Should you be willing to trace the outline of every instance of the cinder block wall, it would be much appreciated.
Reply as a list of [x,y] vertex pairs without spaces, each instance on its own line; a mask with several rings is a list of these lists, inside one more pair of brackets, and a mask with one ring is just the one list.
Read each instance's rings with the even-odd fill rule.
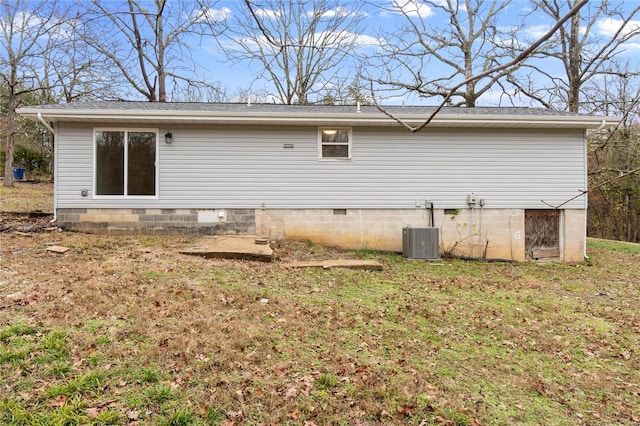
[[586,216],[587,212],[584,210],[563,210],[564,214],[563,223],[563,228],[560,233],[564,232],[562,240],[561,250],[562,260],[566,262],[580,262],[584,261],[586,242],[586,234],[585,230],[586,224]]
[[[239,209],[58,209],[58,225],[66,230],[117,235],[141,234],[154,235],[208,235],[253,234],[267,236],[273,240],[308,240],[316,243],[352,249],[370,249],[402,252],[402,229],[406,227],[421,228],[430,226],[430,211],[421,209]],[[440,228],[440,253],[467,257],[519,261],[525,261],[525,238],[524,209],[475,209],[447,210],[437,209],[434,213],[434,226]],[[584,233],[585,212],[581,210],[565,210],[561,226],[561,260],[568,262],[583,262],[586,240]]]
[[[256,211],[256,227],[259,234],[268,236],[273,239],[308,240],[323,244],[355,249],[359,248],[402,251],[402,228],[409,226],[415,228],[430,227],[430,211],[423,209],[389,210],[363,209],[347,209],[345,215],[337,214],[339,210],[324,209],[312,210],[269,209]],[[525,261],[524,228],[524,211],[520,209],[475,209],[455,210],[451,213],[445,214],[445,210],[437,209],[434,215],[435,227],[440,228],[440,253],[469,257],[521,261]]]
[[141,234],[148,235],[211,235],[252,234],[256,233],[255,220],[254,209],[118,209],[57,209],[57,223],[61,228],[73,231],[119,235]]
[[525,261],[524,209],[465,209],[451,212],[440,211],[442,214],[436,222],[441,229],[441,248],[442,252],[454,255],[467,257],[521,261]]
[[270,209],[256,211],[256,226],[259,234],[266,235],[273,239],[308,240],[318,243],[352,249],[374,249],[394,251],[402,251],[402,228],[409,226],[417,228],[429,226],[429,218],[428,211],[421,209],[396,210],[380,209]]

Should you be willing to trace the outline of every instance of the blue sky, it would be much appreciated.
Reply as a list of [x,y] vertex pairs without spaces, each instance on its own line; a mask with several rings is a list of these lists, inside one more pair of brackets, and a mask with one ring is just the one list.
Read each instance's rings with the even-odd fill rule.
[[[246,62],[234,64],[228,62],[215,42],[208,40],[200,46],[194,46],[194,57],[209,73],[226,86],[229,95],[251,88],[251,92],[259,93],[270,88],[269,81],[254,81],[255,75],[260,68],[259,64]],[[379,0],[375,3],[384,8],[377,8],[372,5],[365,5],[362,10],[364,15],[362,32],[357,35],[360,43],[356,53],[368,56],[375,54],[379,49],[377,45],[381,32],[391,31],[403,22],[405,18],[399,13],[392,11],[388,1]],[[530,14],[530,1],[514,0],[500,11],[499,25],[506,27],[524,25],[518,36],[520,41],[529,40],[541,35],[553,25],[553,20],[542,14]],[[448,18],[444,12],[435,7],[431,7],[420,0],[395,0],[396,4],[404,6],[406,12],[414,19],[422,19],[428,28],[437,28],[448,23]],[[620,22],[612,19],[600,18],[591,31],[597,37],[609,37],[620,26]],[[640,37],[636,37],[626,45],[623,57],[638,68],[640,54]],[[243,2],[237,1],[222,1],[217,4],[215,13],[232,20]],[[393,103],[426,103],[413,96],[398,96],[389,100]],[[487,94],[480,103],[486,105],[494,105],[498,103],[500,92]],[[611,2],[629,11],[640,4],[640,0],[621,2]],[[640,16],[631,25],[640,29]],[[544,65],[550,69],[558,65],[552,61]],[[429,72],[437,72],[437,67],[430,68]],[[600,3],[591,0],[592,6]],[[265,15],[271,11],[264,11]]]
[[[360,4],[361,30],[352,34],[358,43],[353,52],[356,56],[370,58],[382,52],[380,44],[392,40],[394,29],[406,22],[407,18],[424,25],[427,30],[436,33],[449,26],[449,16],[437,7],[438,3],[447,0],[434,0],[430,6],[422,0],[371,0],[367,2],[342,0],[345,10],[327,11],[328,15],[356,9]],[[227,60],[219,44],[230,46],[233,41],[223,35],[217,39],[209,37],[201,40],[195,37],[187,41],[194,61],[199,66],[194,77],[213,83],[219,83],[226,89],[226,100],[231,100],[242,91],[254,95],[254,101],[270,101],[268,97],[258,97],[265,93],[274,93],[272,83],[266,79],[255,81],[262,68],[260,63],[244,61],[233,63]],[[513,0],[500,3],[498,26],[503,29],[522,26],[515,41],[524,45],[547,31],[555,23],[551,18],[541,13],[531,12],[531,2],[527,0]],[[218,0],[210,11],[211,16],[232,24],[234,18],[242,13],[244,2],[240,0]],[[620,27],[621,21],[602,16],[594,24],[590,31],[595,40],[606,40]],[[628,62],[631,69],[640,72],[640,34],[624,45],[624,51],[618,58]],[[395,93],[384,99],[385,103],[402,104],[435,104],[436,100],[425,100],[415,96]],[[436,61],[431,61],[427,67],[418,67],[421,74],[432,78],[446,72],[446,68],[438,65]],[[502,98],[500,89],[496,88],[493,92],[487,93],[478,101],[478,105],[498,105]],[[563,72],[558,60],[541,60],[537,63],[547,71],[562,78]],[[610,7],[619,7],[628,13],[640,5],[640,0],[610,0]],[[168,67],[186,65],[180,72],[190,68],[186,52],[182,51],[169,59]],[[354,78],[359,63],[355,60],[345,60],[346,79]],[[171,4],[185,6],[186,14],[192,6],[194,12],[199,9],[196,0],[171,0]],[[640,11],[626,29],[640,31]],[[107,7],[124,7],[124,0],[104,0]],[[592,0],[586,8],[595,9],[602,3]],[[259,14],[268,17],[275,13],[270,10],[258,10]],[[373,67],[369,71],[372,76],[383,67]],[[514,103],[526,105],[530,104],[528,100],[520,99]],[[141,0],[142,4],[146,4],[153,10],[149,0]],[[329,88],[333,81],[329,80],[322,83]],[[132,99],[140,95],[131,91]],[[563,3],[570,0],[556,0]],[[33,1],[32,6],[39,3]]]

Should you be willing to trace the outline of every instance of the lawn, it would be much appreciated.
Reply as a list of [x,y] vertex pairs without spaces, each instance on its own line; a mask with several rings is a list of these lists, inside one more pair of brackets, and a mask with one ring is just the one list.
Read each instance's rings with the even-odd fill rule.
[[43,212],[53,212],[53,185],[50,181],[36,184],[24,182],[15,182],[13,187],[6,187],[2,186],[3,181],[0,181],[0,212],[32,212],[36,211]]
[[[96,236],[48,231],[37,233],[0,232],[0,424],[116,424],[201,425],[448,424],[543,424],[547,425],[636,424],[640,421],[640,309],[640,249],[636,246],[597,242],[589,244],[590,261],[580,265],[487,263],[451,259],[433,263],[409,261],[396,254],[342,251],[306,243],[287,242],[275,246],[279,261],[270,264],[231,260],[212,260],[178,254],[177,248],[193,240],[182,238]],[[384,271],[291,269],[282,266],[289,260],[341,258],[372,258],[384,264]],[[45,251],[53,241],[71,249],[62,254]]]

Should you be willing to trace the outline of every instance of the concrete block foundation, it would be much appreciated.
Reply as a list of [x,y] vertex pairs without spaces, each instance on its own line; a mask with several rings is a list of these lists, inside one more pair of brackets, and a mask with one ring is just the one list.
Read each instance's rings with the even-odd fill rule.
[[[128,209],[95,209],[61,208],[57,210],[58,226],[73,231],[119,235],[231,235],[254,234],[268,237],[273,240],[308,240],[315,243],[351,249],[366,249],[402,252],[402,228],[407,227],[419,228],[432,226],[429,211],[424,209]],[[435,209],[433,226],[440,228],[440,255],[444,254],[474,258],[525,261],[525,210],[521,209]],[[585,239],[585,210],[563,210],[560,222],[560,260],[568,262],[584,261]]]
[[57,212],[57,222],[60,227],[67,230],[94,233],[118,235],[138,234],[143,235],[219,235],[252,234],[256,233],[254,209],[128,209],[124,208],[112,209],[69,209],[59,208]]

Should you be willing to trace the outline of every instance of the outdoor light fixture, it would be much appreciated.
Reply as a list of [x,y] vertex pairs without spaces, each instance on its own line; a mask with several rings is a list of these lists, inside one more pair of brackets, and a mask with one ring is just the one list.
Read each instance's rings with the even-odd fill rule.
[[323,133],[327,135],[335,135],[337,132],[337,130],[323,130]]
[[165,143],[170,144],[174,143],[173,142],[173,136],[171,132],[167,132],[165,135]]

